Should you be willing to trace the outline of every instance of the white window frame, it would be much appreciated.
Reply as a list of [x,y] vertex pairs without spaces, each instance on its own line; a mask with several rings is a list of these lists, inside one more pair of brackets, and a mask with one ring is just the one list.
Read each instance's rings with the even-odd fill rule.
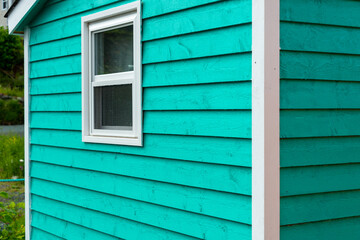
[[[2,7],[1,5],[2,10],[7,10],[9,6],[8,7],[9,1],[7,0],[2,0]],[[6,7],[4,9],[4,3],[6,3]]]
[[[82,141],[85,142],[125,145],[142,146],[142,107],[141,58],[141,5],[140,1],[130,3],[83,17],[82,18]],[[94,33],[98,33],[120,27],[124,27],[133,25],[134,66],[134,70],[129,72],[121,72],[94,76],[94,64],[93,60],[94,48],[93,39]],[[132,130],[105,129],[94,129],[94,88],[97,87],[115,85],[124,85],[126,84],[132,84]]]

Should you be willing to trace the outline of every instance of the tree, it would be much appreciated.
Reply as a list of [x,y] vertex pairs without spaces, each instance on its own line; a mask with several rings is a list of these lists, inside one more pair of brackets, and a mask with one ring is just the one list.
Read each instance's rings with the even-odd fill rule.
[[23,39],[19,36],[9,34],[7,29],[0,27],[0,84],[5,84],[11,87],[18,85],[19,79],[23,80],[23,59],[24,61],[23,53],[24,55],[23,48]]

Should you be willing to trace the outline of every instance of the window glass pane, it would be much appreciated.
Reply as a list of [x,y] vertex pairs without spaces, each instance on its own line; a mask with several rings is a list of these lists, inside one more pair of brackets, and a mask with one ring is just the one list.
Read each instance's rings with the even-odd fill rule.
[[114,73],[120,72],[133,71],[133,25],[124,27],[111,30],[94,34],[95,42],[95,75]]
[[107,129],[128,130],[132,130],[132,84],[127,84],[125,85],[107,86],[99,87],[95,87],[94,90],[95,129]]

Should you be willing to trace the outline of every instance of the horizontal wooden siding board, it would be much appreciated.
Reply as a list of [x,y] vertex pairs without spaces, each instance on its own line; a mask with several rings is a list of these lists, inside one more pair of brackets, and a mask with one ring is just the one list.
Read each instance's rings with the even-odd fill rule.
[[36,62],[31,63],[30,66],[30,78],[34,78],[47,77],[62,75],[69,74],[80,74],[81,72],[81,56],[79,55],[72,55],[64,57],[47,60]]
[[[42,43],[75,36],[81,34],[81,17],[104,10],[123,5],[123,4],[134,1],[130,0],[128,1],[118,1],[111,4],[101,6],[101,7],[89,9],[88,11],[83,12],[73,15],[69,15],[67,14],[60,19],[44,24],[38,25],[40,26],[35,26],[31,28],[31,33],[29,41],[30,46]],[[102,0],[98,3],[104,2]],[[85,0],[80,2],[86,2]]]
[[360,210],[358,206],[360,185],[359,144],[360,139],[357,127],[360,117],[359,84],[360,55],[358,39],[360,35],[359,13],[360,7],[359,1],[327,0],[323,1],[309,0],[282,0],[280,18],[281,34],[280,38],[281,50],[281,105],[281,168],[281,205],[281,238],[294,240],[301,239],[358,239],[360,235],[358,230]]
[[143,18],[148,18],[165,14],[167,14],[186,9],[201,6],[199,5],[209,4],[220,1],[222,0],[206,0],[188,1],[176,0],[171,3],[173,4],[169,4],[167,0],[143,0]]
[[283,109],[360,109],[360,99],[358,95],[360,91],[360,82],[329,81],[296,80],[281,80],[280,85],[281,96],[280,103],[280,108]]
[[[146,64],[160,62],[164,62],[187,59],[212,56],[247,52],[251,52],[251,24],[247,24],[225,28],[221,28],[214,30],[197,33],[170,38],[162,39],[143,43],[143,56],[142,60],[143,64]],[[219,42],[225,43],[227,44],[219,44]]]
[[[241,223],[251,224],[250,212],[251,212],[251,197],[225,193],[221,193],[214,191],[177,185],[178,184],[169,184],[158,182],[135,180],[120,182],[119,186],[125,189],[129,187],[134,188],[134,190],[124,192],[119,188],[115,190],[102,186],[91,187],[91,185],[86,185],[76,182],[71,183],[67,178],[63,179],[60,179],[56,177],[52,177],[45,180],[55,181],[61,184],[69,185],[108,194],[119,197],[127,198],[159,205],[184,211],[211,217],[228,220]],[[192,201],[193,198],[198,198],[202,200],[196,202]],[[37,179],[46,179],[42,176],[36,175]],[[114,188],[114,184],[110,184]]]
[[280,126],[280,138],[292,138],[315,137],[328,137],[351,136],[360,136],[360,127],[358,123],[360,122],[360,110],[322,110],[280,110],[281,121]]
[[[144,123],[144,133],[185,135],[200,136],[231,137],[240,138],[251,138],[251,111],[165,111],[147,111],[143,113],[146,120]],[[76,130],[81,131],[81,112],[33,112],[31,115],[30,124],[30,128],[53,129]],[[233,124],[235,120],[238,124]]]
[[[40,162],[86,170],[119,175],[138,178],[195,187],[233,193],[239,192],[242,187],[242,181],[248,181],[250,175],[250,168],[246,168],[222,165],[217,165],[169,159],[165,159],[141,156],[128,155],[115,153],[100,153],[92,151],[85,151],[37,146],[32,146],[33,153],[31,155],[31,161]],[[152,172],[147,170],[151,168],[155,169]],[[222,178],[222,182],[217,180]],[[60,155],[55,156],[55,153]],[[210,176],[208,172],[212,173]],[[241,199],[240,195],[238,198]]]
[[34,240],[42,240],[46,239],[47,240],[64,240],[64,238],[56,236],[52,234],[40,229],[33,226],[32,225],[31,235],[31,239]]
[[349,0],[328,0],[320,2],[316,0],[281,0],[280,9],[280,19],[284,21],[298,22],[315,23],[331,25],[336,25],[350,27],[360,27],[360,17],[359,15],[360,7],[357,1]]
[[280,44],[282,50],[305,51],[331,53],[346,54],[353,54],[360,55],[360,43],[356,40],[360,38],[360,28],[347,28],[343,27],[313,24],[303,23],[281,22],[280,26],[281,30],[281,40]]
[[48,59],[62,57],[70,55],[79,54],[81,53],[81,36],[73,36],[75,37],[71,37],[59,40],[36,45],[30,47],[30,62],[33,62]]
[[323,137],[321,138],[306,138],[282,139],[280,142],[281,147],[280,148],[281,156],[280,163],[281,167],[287,167],[319,165],[354,163],[359,162],[358,157],[360,154],[360,150],[359,146],[360,142],[360,137]]
[[[143,87],[147,87],[196,84],[205,83],[230,82],[239,81],[247,81],[251,80],[251,54],[247,53],[241,54],[219,56],[189,60],[155,64],[145,65],[143,71]],[[75,92],[81,92],[81,76],[80,72],[68,75],[62,75],[61,71],[56,77],[56,72],[52,77],[50,73],[44,73],[31,80],[30,92],[32,95],[45,94]],[[59,65],[66,64],[66,61],[60,62]]]
[[286,196],[308,194],[337,191],[352,190],[360,189],[360,163],[353,163],[355,164],[332,165],[303,167],[295,168],[282,168],[281,171],[280,176],[283,181],[281,181],[281,196]]
[[[57,181],[66,184],[71,184],[71,174],[76,174],[78,179],[72,181],[80,186],[84,186],[84,188],[91,189],[99,188],[109,191],[109,185],[114,187],[114,184],[109,184],[103,187],[97,186],[93,176],[97,176],[102,183],[106,184],[107,180],[111,180],[119,186],[123,186],[123,189],[127,188],[129,193],[125,194],[142,194],[140,193],[135,193],[134,190],[130,190],[130,188],[139,185],[140,190],[145,191],[145,186],[149,187],[155,185],[158,187],[171,188],[168,184],[162,184],[153,180],[143,179],[114,174],[109,174],[101,172],[87,170],[76,168],[71,168],[63,166],[42,163],[33,161],[31,165],[34,169],[31,174],[32,177],[37,177]],[[232,168],[230,171],[233,179],[230,183],[232,186],[228,188],[232,192],[244,195],[250,195],[250,187],[247,185],[251,179],[250,169],[242,168]],[[46,168],[55,171],[51,173],[40,173]],[[59,180],[60,174],[61,173],[69,176],[63,176],[64,180]],[[220,185],[222,190],[224,187]],[[206,186],[204,183],[202,187]],[[213,189],[216,187],[210,187]]]
[[281,225],[290,225],[311,222],[321,221],[331,219],[335,219],[352,217],[360,215],[360,190],[355,191],[346,191],[330,193],[306,195],[293,197],[285,197],[281,198]]
[[[183,1],[143,0],[144,65],[143,70],[144,104],[144,148],[83,143],[81,139],[81,94],[80,17],[123,4],[131,1],[100,0],[95,3],[81,1],[76,4],[66,1],[55,2],[47,6],[32,24],[30,71],[31,76],[31,150],[33,186],[32,205],[38,223],[53,222],[53,227],[59,221],[68,225],[67,229],[52,229],[53,233],[62,234],[65,239],[89,239],[104,236],[110,238],[141,239],[251,239],[251,126],[251,40],[251,0],[235,0],[223,1],[213,0]],[[170,56],[165,48],[172,48]],[[117,202],[115,208],[108,202]],[[155,167],[157,171],[146,171]],[[217,44],[228,41],[227,45]],[[214,15],[212,19],[204,16]],[[156,24],[164,26],[162,30]],[[234,118],[238,125],[233,125]],[[89,202],[85,198],[94,200]]]
[[54,4],[49,1],[47,3],[52,3],[44,7],[43,11],[30,23],[30,27],[34,27],[40,25],[57,20],[60,20],[65,17],[88,11],[92,9],[97,8],[118,2],[122,2],[122,4],[126,4],[135,0],[108,0],[86,1],[76,1],[78,2],[69,1],[55,0]]
[[[34,227],[39,229],[43,229],[48,232],[62,239],[73,240],[100,240],[98,239],[105,240],[112,240],[119,239],[112,236],[108,235],[86,228],[82,227],[78,225],[63,221],[59,219],[34,211],[32,213],[32,219],[31,223],[33,228]],[[48,238],[43,238],[46,239]]]
[[309,240],[314,239],[318,240],[341,239],[360,239],[360,228],[354,226],[360,226],[360,217],[355,217],[353,218],[349,218],[334,220],[295,225],[285,226],[280,228],[280,234],[282,239],[301,240]]
[[64,75],[34,79],[30,80],[31,84],[30,89],[30,95],[54,94],[81,92],[81,74],[71,74],[69,75]]
[[[211,110],[240,109],[251,109],[251,82],[240,82],[238,83],[221,83],[214,85],[200,85],[184,86],[160,88],[152,88],[144,89],[144,110]],[[68,93],[66,94],[36,95],[31,97],[30,110],[34,112],[37,111],[81,111],[81,93]]]
[[114,216],[83,208],[42,197],[32,194],[31,201],[32,199],[32,209],[38,212],[75,224],[101,232],[116,237],[126,239],[136,239],[140,238],[159,239],[182,239],[186,240],[193,239],[192,237],[186,236],[150,226]]
[[77,149],[101,151],[106,152],[115,152],[139,155],[143,155],[160,157],[178,159],[188,161],[193,161],[213,163],[240,166],[251,166],[251,140],[247,139],[219,138],[169,135],[161,135],[145,134],[144,137],[145,146],[142,148],[137,148],[126,146],[121,146],[102,144],[83,143],[81,139],[81,132],[77,131],[43,130],[44,129],[31,129],[31,144],[43,145]]
[[143,23],[143,33],[142,40],[145,41],[172,36],[185,34],[217,28],[219,28],[251,22],[251,0],[229,0],[227,1],[220,1],[216,3],[188,9],[184,11],[180,11],[147,19]]
[[294,79],[325,80],[348,81],[360,81],[360,56],[354,55],[348,55],[319,53],[305,52],[297,52],[281,51],[280,56],[280,77],[283,79]]
[[[180,60],[229,54],[247,52],[251,51],[251,24],[247,24],[243,25],[217,29],[203,32],[157,40],[143,43],[143,56],[142,60],[143,64]],[[81,53],[81,38],[78,34],[67,38],[35,45],[30,48],[31,55],[30,62],[62,57]],[[216,44],[219,42],[225,42],[226,40],[227,44]]]
[[[85,12],[80,12],[74,15],[70,15],[62,16],[62,18],[56,19],[58,21],[45,22],[40,25],[32,27],[32,34],[30,38],[30,45],[33,45],[76,36],[81,34],[80,18],[89,14],[117,6],[119,6],[131,1],[122,1],[111,4],[106,4],[101,7],[98,3],[93,6],[97,7]],[[204,24],[204,19],[201,14],[196,20],[196,15],[190,12],[193,24],[184,29],[181,26],[179,30],[173,27],[170,29],[173,31],[166,31],[168,35],[166,36],[172,36],[181,35],[185,33],[196,32],[230,26],[233,25],[251,22],[245,19],[250,19],[249,15],[240,14],[252,7],[248,0],[243,0],[240,2],[237,0],[231,0],[226,3],[219,3],[226,6],[230,4],[233,5],[227,8],[227,15],[234,14],[242,18],[230,18],[233,19],[237,19],[235,23],[229,21],[207,21]],[[152,39],[164,37],[163,33],[160,32],[158,36],[153,34],[158,34],[158,31],[148,31],[149,28],[146,22],[148,20],[144,20],[144,28],[143,32],[144,40],[150,39],[146,37],[149,33]],[[166,20],[167,26],[177,26]],[[177,3],[172,1],[172,4],[166,4],[176,7]],[[147,14],[144,6],[143,17]],[[155,9],[157,4],[153,3],[152,9]],[[211,7],[212,10],[217,9],[216,5]],[[180,21],[183,27],[184,25],[185,21]],[[195,6],[201,5],[201,3],[197,3]],[[242,10],[242,12],[236,12],[236,10]],[[144,2],[143,6],[149,4]],[[52,9],[49,13],[50,15],[53,11]],[[151,26],[153,29],[157,25]],[[190,2],[185,4],[194,4]],[[56,29],[61,29],[61,31],[57,31]],[[198,22],[201,24],[194,24]],[[237,8],[233,7],[237,5]],[[195,11],[199,11],[197,8]],[[234,9],[236,13],[233,13]],[[207,1],[212,1],[210,0],[204,0]],[[150,21],[155,21],[151,19]],[[219,0],[212,0],[215,1]]]
[[[63,202],[108,214],[168,230],[199,238],[206,237],[210,239],[220,238],[226,234],[233,235],[237,232],[239,235],[247,230],[248,226],[232,222],[211,218],[206,216],[198,215],[178,210],[124,198],[117,197],[96,192],[44,181],[39,180],[35,181],[37,184],[36,188],[32,190],[35,195],[57,200]],[[228,231],[222,231],[225,227]],[[43,189],[49,189],[46,191]]]

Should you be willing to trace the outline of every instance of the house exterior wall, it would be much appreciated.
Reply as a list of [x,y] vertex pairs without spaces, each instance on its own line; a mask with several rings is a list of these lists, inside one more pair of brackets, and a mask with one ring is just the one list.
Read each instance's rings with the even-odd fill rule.
[[251,239],[251,0],[220,1],[216,0],[171,1],[143,0],[143,22],[142,31],[143,53],[143,87],[144,147],[136,147],[82,143],[81,135],[81,17],[129,2],[112,0],[94,1],[65,1],[51,0],[30,24],[30,117],[31,213],[32,239],[215,239]]
[[281,107],[281,158],[281,236],[281,240],[328,239],[360,239],[360,127],[360,96],[360,5],[359,1],[328,0],[324,1],[306,0],[281,0],[281,41],[280,69],[281,81],[280,103]]

